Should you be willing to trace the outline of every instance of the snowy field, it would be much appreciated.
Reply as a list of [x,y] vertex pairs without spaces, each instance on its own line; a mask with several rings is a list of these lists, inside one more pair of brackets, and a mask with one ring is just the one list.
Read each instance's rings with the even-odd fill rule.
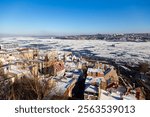
[[18,44],[19,44],[20,47],[34,47],[39,48],[43,50],[47,50],[52,49],[69,51],[78,52],[83,55],[86,55],[90,57],[92,56],[99,57],[110,58],[116,60],[114,61],[123,62],[127,62],[127,63],[131,62],[135,63],[144,61],[143,62],[147,61],[150,62],[150,42],[110,42],[98,40],[71,40],[53,39],[43,39],[28,37],[10,37],[6,38],[0,38],[0,45],[5,43]]

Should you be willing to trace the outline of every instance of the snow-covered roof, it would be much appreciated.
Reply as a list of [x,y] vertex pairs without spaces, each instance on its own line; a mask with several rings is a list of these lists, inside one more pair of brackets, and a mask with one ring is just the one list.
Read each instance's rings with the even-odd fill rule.
[[68,84],[64,82],[57,82],[56,84],[55,93],[60,93],[62,96],[64,94],[68,87]]
[[56,86],[54,90],[53,91],[54,95],[58,93],[61,95],[63,95],[65,92],[75,79],[69,78],[63,78],[60,80],[56,81]]
[[106,91],[102,89],[101,88],[100,100],[119,100],[120,99],[120,95],[113,93],[111,95]]
[[73,73],[71,72],[65,72],[65,76],[68,77],[72,77],[73,75]]
[[89,77],[89,75],[86,79],[85,84],[91,84],[95,82],[99,87],[100,84],[102,79],[101,78],[97,78]]
[[103,73],[102,70],[102,69],[89,68],[88,69],[87,73],[88,72],[99,72]]
[[97,94],[98,92],[98,87],[88,84],[85,84],[85,92],[93,93]]
[[123,100],[137,100],[135,96],[136,95],[129,94],[124,96],[123,95]]

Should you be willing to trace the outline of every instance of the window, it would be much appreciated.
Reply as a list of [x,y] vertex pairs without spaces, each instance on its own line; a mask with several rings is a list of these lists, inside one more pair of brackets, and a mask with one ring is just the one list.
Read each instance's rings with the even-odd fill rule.
[[110,77],[107,81],[107,85],[109,85],[111,83],[111,79]]

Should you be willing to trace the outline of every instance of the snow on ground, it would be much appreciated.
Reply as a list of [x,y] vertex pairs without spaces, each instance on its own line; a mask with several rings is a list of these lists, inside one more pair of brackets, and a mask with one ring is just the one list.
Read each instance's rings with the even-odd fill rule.
[[7,43],[17,43],[21,46],[19,47],[36,47],[44,50],[51,49],[63,50],[70,51],[76,51],[83,55],[94,56],[102,57],[106,58],[110,58],[116,60],[116,61],[129,62],[129,61],[132,62],[146,61],[150,62],[150,42],[110,42],[99,40],[71,40],[53,39],[42,39],[31,37],[9,37],[7,38],[1,38],[0,40],[0,44]]

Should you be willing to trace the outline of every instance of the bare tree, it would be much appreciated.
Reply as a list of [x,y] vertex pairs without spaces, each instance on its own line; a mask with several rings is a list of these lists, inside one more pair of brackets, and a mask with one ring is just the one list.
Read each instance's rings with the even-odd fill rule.
[[[14,82],[11,82],[11,80],[8,80],[6,84],[5,81],[1,82],[0,83],[0,87],[1,91],[0,95],[0,99],[9,100],[39,100],[44,98],[46,92],[47,92],[52,89],[53,85],[54,84],[44,83],[39,82],[39,79],[35,78],[36,79],[31,78],[33,79],[26,78],[18,79],[16,78]],[[5,87],[4,85],[5,83]]]

